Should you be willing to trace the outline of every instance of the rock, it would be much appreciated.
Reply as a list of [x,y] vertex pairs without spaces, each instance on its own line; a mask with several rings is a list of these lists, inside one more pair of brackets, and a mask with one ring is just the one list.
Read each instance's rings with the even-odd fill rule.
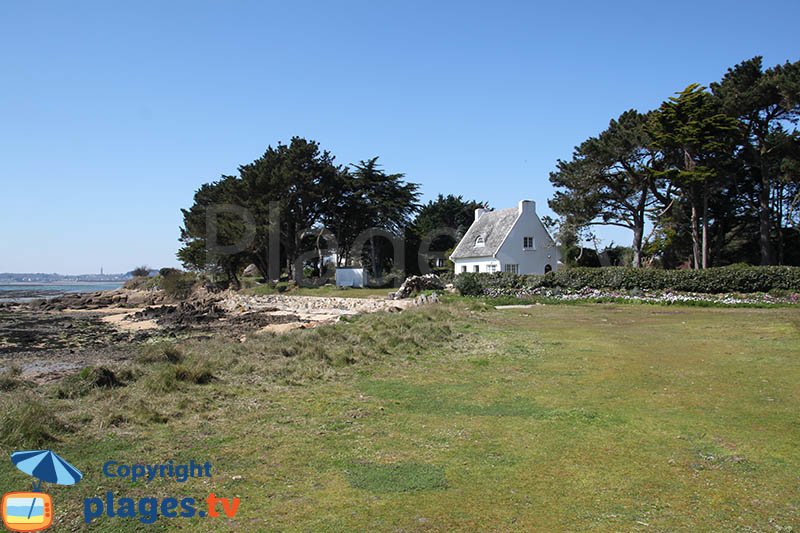
[[437,293],[433,293],[429,295],[422,294],[415,299],[415,303],[418,305],[422,305],[432,303],[439,303],[440,301]]
[[421,276],[411,276],[405,279],[398,290],[393,295],[392,299],[402,299],[407,298],[413,294],[426,290],[443,290],[445,287],[441,279],[432,273]]
[[245,268],[243,272],[243,276],[250,277],[262,276],[258,268],[255,264],[251,264]]

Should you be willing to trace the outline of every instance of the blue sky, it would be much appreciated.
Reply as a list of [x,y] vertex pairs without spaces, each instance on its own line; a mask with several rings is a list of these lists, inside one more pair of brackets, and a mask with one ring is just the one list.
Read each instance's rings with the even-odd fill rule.
[[[408,181],[420,182],[425,201],[445,192],[487,201],[494,207],[509,207],[523,197],[535,199],[540,213],[549,213],[545,203],[552,193],[547,177],[558,159],[570,157],[573,147],[630,107],[647,111],[689,83],[717,81],[732,64],[762,54],[767,65],[799,59],[798,39],[792,28],[800,13],[798,1],[746,3],[722,2],[292,2],[48,2],[4,1],[0,7],[0,272],[11,271],[105,272],[124,272],[141,263],[157,267],[174,265],[181,207],[189,207],[195,188],[260,156],[267,146],[297,135],[317,140],[344,164],[378,155],[388,171],[406,173]],[[603,238],[627,244],[630,236],[623,230],[600,231]]]

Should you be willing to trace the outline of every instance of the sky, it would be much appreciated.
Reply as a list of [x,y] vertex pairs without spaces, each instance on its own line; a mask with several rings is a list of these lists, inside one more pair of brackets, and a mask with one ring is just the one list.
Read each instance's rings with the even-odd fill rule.
[[[800,59],[800,42],[792,28],[800,14],[800,1],[714,2],[470,2],[312,2],[224,1],[114,2],[4,0],[0,8],[0,272],[57,272],[66,274],[127,272],[137,265],[175,266],[182,209],[190,206],[195,189],[261,156],[268,146],[299,136],[316,140],[343,165],[378,156],[386,171],[405,173],[407,181],[419,183],[424,202],[441,193],[485,201],[495,208],[512,207],[522,198],[534,199],[539,214],[551,214],[546,202],[554,193],[547,178],[559,159],[570,159],[574,146],[597,134],[626,109],[650,110],[690,83],[709,84],[741,61],[761,54],[766,66]],[[623,229],[597,230],[604,243],[629,244],[630,234]]]

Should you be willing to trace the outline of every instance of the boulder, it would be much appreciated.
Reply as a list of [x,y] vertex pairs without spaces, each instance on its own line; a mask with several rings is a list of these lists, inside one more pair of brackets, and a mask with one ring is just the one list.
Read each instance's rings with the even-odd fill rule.
[[407,298],[416,293],[426,290],[444,290],[444,284],[440,278],[432,273],[421,276],[411,276],[405,279],[397,291],[392,294],[392,299],[402,299]]
[[248,277],[254,277],[261,276],[261,274],[258,268],[255,264],[251,264],[245,268],[243,272],[243,276]]

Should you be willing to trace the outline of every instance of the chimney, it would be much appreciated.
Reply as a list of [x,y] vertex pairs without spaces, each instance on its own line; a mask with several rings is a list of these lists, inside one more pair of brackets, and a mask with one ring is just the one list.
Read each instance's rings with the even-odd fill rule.
[[529,211],[532,215],[536,213],[535,206],[535,202],[531,200],[521,200],[518,205],[518,211],[520,215]]
[[479,209],[475,209],[475,216],[474,220],[477,221],[487,210],[484,208],[477,208]]

